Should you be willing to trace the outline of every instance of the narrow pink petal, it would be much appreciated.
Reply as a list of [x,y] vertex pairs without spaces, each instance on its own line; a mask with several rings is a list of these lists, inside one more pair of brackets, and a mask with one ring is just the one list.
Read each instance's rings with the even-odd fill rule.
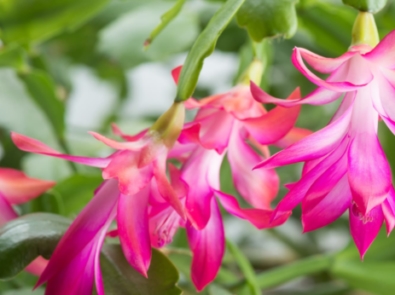
[[179,76],[181,72],[182,68],[182,65],[175,67],[171,72],[171,74],[175,83],[178,84]]
[[374,49],[367,53],[362,55],[371,62],[387,68],[391,69],[395,68],[395,31],[392,31],[384,37],[378,45]]
[[214,198],[212,197],[211,204],[206,204],[211,207],[211,217],[205,228],[201,230],[197,230],[191,225],[186,226],[188,240],[190,247],[193,253],[193,257],[191,269],[191,276],[194,284],[199,291],[203,290],[205,286],[214,280],[220,268],[225,248],[225,240],[224,231],[221,214]]
[[119,192],[118,185],[116,180],[107,180],[94,197],[81,212],[74,221],[61,239],[52,255],[48,265],[38,281],[37,285],[40,285],[49,280],[67,266],[97,235],[114,217],[114,209],[118,201]]
[[24,151],[34,153],[55,157],[82,164],[95,167],[102,168],[106,167],[111,160],[111,158],[93,158],[89,157],[73,156],[59,153],[59,152],[51,148],[36,140],[20,134],[13,132],[12,131],[11,136],[14,143],[18,148]]
[[390,168],[377,136],[374,132],[368,132],[357,135],[351,143],[348,154],[348,159],[349,163],[348,170],[348,176],[352,193],[353,193],[353,199],[361,212],[364,214],[369,212],[374,207],[384,202],[389,191],[392,185],[392,180]]
[[351,192],[349,187],[348,180],[345,175],[328,193],[324,195],[324,197],[319,199],[317,204],[315,206],[305,213],[302,206],[302,217],[303,231],[305,232],[312,231],[327,225],[331,223],[341,216],[350,206],[351,202]]
[[188,193],[186,203],[187,214],[191,222],[195,228],[200,229],[205,227],[210,217],[210,210],[207,204],[209,204],[213,196],[213,189],[219,189],[219,173],[223,157],[213,150],[207,150],[201,147],[197,147],[188,160],[183,166],[181,172],[181,178],[188,186]]
[[313,133],[311,130],[306,129],[302,128],[294,127],[282,138],[275,143],[275,145],[281,147],[281,148],[285,148],[295,143]]
[[111,126],[112,127],[112,131],[115,135],[119,136],[125,140],[128,141],[136,141],[144,137],[144,135],[146,135],[148,131],[148,129],[143,130],[137,134],[135,135],[130,135],[126,134],[123,132],[121,130],[115,123],[112,123]]
[[23,172],[14,169],[6,168],[0,168],[0,190],[11,204],[19,204],[24,203],[38,196],[55,185],[55,182],[51,181],[46,181],[27,177]]
[[147,278],[147,273],[151,259],[151,249],[149,233],[148,212],[148,204],[149,190],[148,187],[131,196],[121,195],[118,206],[118,212],[117,221],[120,240],[123,251],[127,260],[131,265],[133,267]]
[[233,196],[217,191],[215,192],[222,205],[229,213],[239,218],[247,220],[259,229],[263,229],[270,228],[283,224],[288,218],[291,214],[291,211],[282,213],[272,222],[272,218],[273,210],[269,209],[242,208],[241,208],[237,200]]
[[272,169],[268,169],[252,170],[253,166],[262,159],[245,141],[240,133],[239,128],[234,128],[229,144],[228,153],[228,158],[231,168],[232,176],[235,187],[238,191],[248,203],[257,208],[266,209],[270,208],[270,203],[277,195],[279,187],[279,179],[277,173]]
[[95,137],[98,140],[102,142],[112,148],[120,150],[125,150],[138,151],[142,149],[146,144],[147,146],[147,142],[143,140],[139,141],[118,142],[114,140],[108,138],[100,134],[90,131],[92,132],[88,132]]
[[363,216],[354,205],[351,205],[349,211],[350,222],[350,226],[351,234],[356,245],[359,251],[361,258],[362,259],[375,238],[379,232],[381,228],[384,219],[382,210],[381,206],[377,206],[370,211],[367,215]]
[[350,108],[337,120],[320,130],[308,136],[274,155],[270,158],[258,164],[255,168],[263,167],[268,168],[272,168],[288,164],[304,161],[314,160],[327,154],[337,147],[341,143],[342,139],[346,134],[349,126],[352,108]]
[[17,218],[18,215],[16,213],[9,202],[1,192],[0,193],[0,226],[13,219]]
[[48,264],[48,260],[44,259],[43,257],[39,256],[28,265],[24,270],[36,276],[40,276],[43,272],[45,268],[46,268]]
[[320,56],[308,50],[301,48],[295,47],[295,51],[297,51],[304,60],[315,70],[319,72],[328,74],[331,73],[341,66],[344,63],[356,54],[358,52],[347,52],[339,57],[337,58],[328,58]]
[[385,222],[386,220],[386,227],[388,236],[395,226],[395,192],[393,187],[391,187],[390,191],[387,196],[386,200],[383,204],[382,206]]
[[[295,47],[292,57],[292,61],[295,67],[308,79],[313,83],[320,87],[322,87],[332,91],[339,92],[345,92],[355,90],[361,87],[365,86],[373,80],[373,75],[369,71],[360,73],[364,75],[365,79],[358,84],[353,83],[350,81],[332,82],[329,77],[326,81],[321,79],[308,69],[304,63],[301,52]],[[336,71],[341,71],[341,67],[333,71],[332,75],[336,76]],[[348,67],[347,64],[341,65],[346,68]],[[339,77],[340,79],[346,77]]]
[[[271,144],[279,140],[287,134],[295,124],[299,114],[300,110],[300,106],[296,106],[291,108],[285,108],[281,106],[277,106],[277,107],[260,117],[254,118],[249,118],[242,121],[244,126],[252,136],[260,143],[264,145],[267,144]],[[287,100],[292,100],[300,98],[300,91],[298,87],[290,96]]]

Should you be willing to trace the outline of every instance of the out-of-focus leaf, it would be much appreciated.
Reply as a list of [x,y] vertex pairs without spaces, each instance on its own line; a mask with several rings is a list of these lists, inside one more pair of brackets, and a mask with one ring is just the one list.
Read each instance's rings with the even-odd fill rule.
[[395,262],[367,262],[343,260],[337,260],[330,272],[337,278],[341,278],[354,288],[367,291],[373,294],[388,295],[394,294],[395,286],[395,280],[393,279],[395,275]]
[[214,284],[210,284],[208,287],[208,291],[209,295],[231,295],[233,294],[218,285]]
[[181,72],[178,85],[177,101],[183,101],[191,97],[196,87],[198,79],[203,63],[204,59],[214,51],[217,40],[225,28],[237,12],[245,0],[228,0],[215,14],[207,25],[206,27],[196,40],[187,57]]
[[237,246],[233,244],[232,244],[228,239],[226,243],[229,250],[232,254],[235,259],[245,278],[250,289],[250,293],[253,295],[260,295],[261,293],[259,285],[253,268],[248,260],[244,255],[237,247]]
[[109,1],[107,0],[53,0],[49,1],[45,0],[33,0],[29,1],[21,0],[4,0],[0,2],[0,38],[7,44],[14,42],[21,43],[29,43],[33,41],[41,41],[51,37],[62,31],[74,29],[94,15]]
[[166,12],[161,16],[161,21],[159,25],[154,28],[150,35],[144,43],[145,48],[147,48],[154,40],[159,33],[177,16],[181,10],[185,2],[185,0],[177,0],[177,2]]
[[45,290],[42,288],[37,289],[33,290],[30,288],[24,288],[22,289],[21,289],[9,291],[2,293],[2,295],[44,295]]
[[263,1],[259,0],[246,0],[245,2],[237,14],[237,20],[240,26],[245,27],[254,41],[259,42],[264,38],[269,37],[274,37],[283,36],[289,39],[296,32],[297,26],[297,20],[295,6],[297,0],[267,0]]
[[181,290],[175,285],[178,281],[178,273],[174,265],[159,251],[152,249],[152,259],[150,267],[148,271],[148,278],[143,277],[139,272],[132,268],[125,258],[120,245],[105,245],[102,250],[101,261],[101,265],[106,295],[177,295],[181,294]]
[[11,67],[19,69],[23,69],[24,59],[24,54],[23,49],[17,46],[9,46],[11,47],[3,48],[0,52],[0,67]]
[[23,216],[9,222],[0,228],[0,279],[9,279],[16,275],[21,271],[32,261],[40,255],[47,258],[51,255],[59,240],[70,224],[69,220],[63,217],[57,215],[46,213],[36,213]]
[[372,13],[376,13],[382,9],[386,4],[388,0],[343,0],[343,3],[347,5],[351,6],[358,10],[363,11],[367,11]]
[[198,30],[198,22],[196,12],[186,10],[186,11],[176,17],[161,33],[155,40],[146,52],[143,47],[143,43],[152,30],[156,25],[161,14],[170,7],[163,3],[158,3],[154,4],[147,4],[125,14],[108,25],[99,33],[99,51],[116,60],[125,68],[132,67],[140,63],[147,61],[162,59],[172,54],[184,51],[190,46],[197,36]]
[[62,210],[62,201],[59,196],[53,193],[48,192],[29,202],[22,205],[22,210],[23,214],[37,212],[44,212],[48,213],[61,214]]
[[94,191],[100,184],[103,180],[100,175],[89,175],[75,174],[70,177],[60,182],[54,187],[50,190],[55,194],[59,195],[62,203],[62,214],[66,216],[72,216],[78,213],[90,200],[93,197]]
[[63,139],[64,131],[65,127],[64,118],[65,109],[63,103],[57,98],[55,86],[53,82],[49,76],[44,72],[37,70],[31,70],[33,71],[19,73],[19,76],[24,83],[28,92],[30,93],[31,97],[42,110],[48,119],[51,123],[54,130],[58,138]]

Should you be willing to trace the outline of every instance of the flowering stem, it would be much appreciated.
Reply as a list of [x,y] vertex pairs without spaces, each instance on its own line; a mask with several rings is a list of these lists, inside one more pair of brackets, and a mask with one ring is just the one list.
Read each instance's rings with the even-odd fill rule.
[[[302,260],[297,261],[293,263],[278,267],[264,272],[256,276],[258,284],[261,289],[267,289],[272,288],[287,282],[293,279],[304,276],[315,274],[318,272],[327,271],[331,266],[334,259],[330,256],[319,255],[315,256],[312,256]],[[244,279],[229,288],[233,290],[242,286],[243,286],[248,282]]]

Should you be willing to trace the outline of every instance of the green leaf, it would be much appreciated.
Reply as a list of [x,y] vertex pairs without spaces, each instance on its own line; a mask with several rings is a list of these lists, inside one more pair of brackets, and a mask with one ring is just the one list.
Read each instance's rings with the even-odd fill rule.
[[70,177],[60,182],[54,187],[50,190],[55,194],[59,195],[62,202],[62,209],[61,214],[68,216],[72,216],[77,214],[92,198],[95,190],[100,184],[103,180],[101,175],[89,175],[75,174]]
[[49,76],[44,72],[37,70],[31,70],[33,71],[19,73],[20,79],[24,82],[25,86],[31,97],[35,102],[42,110],[48,119],[51,123],[54,130],[58,138],[63,138],[65,128],[64,117],[65,109],[63,103],[57,98],[55,86],[53,82]]
[[106,295],[177,295],[181,294],[181,290],[175,285],[178,281],[178,272],[174,266],[159,250],[152,249],[152,259],[148,274],[148,278],[144,277],[129,265],[125,258],[120,245],[105,245],[102,250],[101,261],[101,265]]
[[147,48],[154,40],[159,33],[177,16],[181,10],[185,2],[185,0],[177,0],[173,7],[172,7],[166,12],[161,16],[161,21],[159,25],[152,31],[149,37],[144,43],[145,48]]
[[0,52],[0,67],[11,67],[21,69],[23,69],[24,61],[24,53],[22,49],[18,46],[9,46],[11,47],[3,48]]
[[[148,50],[144,50],[143,45],[147,37],[156,26],[161,15],[170,8],[168,3],[149,3],[124,14],[103,28],[99,34],[99,51],[120,63],[125,68],[133,67],[143,62],[155,60],[162,60],[172,54],[182,52],[188,49],[195,40],[199,31],[197,11],[187,10],[175,17],[173,21],[166,26],[151,45]],[[133,30],[130,28],[139,28]]]
[[249,34],[254,41],[259,42],[264,38],[271,37],[277,37],[282,36],[289,38],[293,36],[297,29],[297,19],[295,5],[297,1],[295,0],[246,0],[246,1],[237,14],[237,20],[239,25],[246,28]]
[[21,271],[32,261],[40,255],[46,258],[49,258],[56,246],[59,240],[70,224],[70,220],[57,215],[46,213],[36,213],[23,216],[9,222],[0,228],[0,279],[8,279],[13,277]]
[[337,278],[341,278],[354,288],[367,291],[373,294],[390,295],[394,294],[395,286],[394,276],[395,276],[395,262],[366,262],[358,261],[338,260],[332,268],[331,273]]
[[228,0],[215,14],[199,36],[188,54],[180,75],[178,86],[178,91],[176,101],[183,101],[191,97],[196,87],[199,75],[202,68],[204,59],[214,51],[216,43],[220,35],[237,12],[245,0]]
[[371,12],[372,13],[376,13],[382,9],[387,4],[387,0],[343,0],[343,3],[347,5],[351,6],[358,10],[363,11]]
[[51,37],[63,31],[74,29],[83,23],[98,12],[109,0],[53,0],[49,1],[45,0],[33,0],[29,1],[21,0],[2,0],[0,3],[0,24],[1,28],[0,37],[5,44],[15,42],[25,44],[35,41],[42,41]]
[[209,295],[231,295],[233,294],[218,285],[214,284],[210,284],[208,287],[208,291]]
[[252,295],[260,295],[261,293],[259,285],[253,268],[248,260],[242,252],[238,249],[236,245],[232,244],[228,239],[227,242],[227,246],[229,250],[232,254],[236,261],[239,267],[243,273],[249,287]]

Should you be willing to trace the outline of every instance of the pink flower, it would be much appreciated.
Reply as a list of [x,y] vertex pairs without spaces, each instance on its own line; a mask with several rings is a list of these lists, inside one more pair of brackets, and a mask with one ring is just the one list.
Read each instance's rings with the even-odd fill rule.
[[[18,205],[29,201],[37,197],[55,185],[55,183],[51,181],[46,181],[27,177],[23,172],[14,169],[6,168],[0,168],[0,227],[7,222],[18,217],[18,215],[12,207],[12,205]],[[39,257],[27,266],[25,270],[35,275],[39,276],[43,271],[47,264],[47,262],[43,257]]]
[[[257,167],[272,168],[298,162],[305,162],[302,177],[298,182],[289,186],[290,191],[279,204],[276,210],[277,214],[291,210],[299,203],[302,203],[302,219],[304,231],[311,231],[331,223],[349,209],[351,233],[362,257],[378,233],[384,220],[386,221],[388,234],[393,228],[395,223],[395,199],[390,168],[377,136],[379,115],[390,129],[395,132],[395,43],[395,31],[388,35],[373,49],[367,45],[352,46],[348,52],[337,58],[327,58],[319,56],[305,49],[295,48],[292,56],[292,60],[297,69],[319,87],[304,98],[299,100],[287,101],[274,98],[260,90],[256,85],[252,84],[251,90],[256,100],[266,103],[274,103],[286,107],[304,104],[323,105],[342,98],[341,104],[328,126],[292,145],[260,163]],[[316,71],[330,75],[326,80],[319,79],[305,64],[306,62]]]
[[[60,285],[64,285],[63,294],[90,294],[95,280],[97,290],[99,295],[104,294],[99,265],[99,253],[108,229],[112,221],[116,218],[121,245],[126,258],[133,267],[146,277],[151,258],[151,250],[148,219],[148,205],[152,194],[151,183],[155,183],[155,194],[161,198],[163,202],[168,202],[183,219],[185,214],[178,196],[167,179],[166,172],[166,160],[168,151],[176,140],[183,124],[184,116],[184,108],[182,103],[175,103],[166,113],[161,116],[151,128],[135,136],[124,135],[115,125],[114,132],[129,140],[125,142],[117,142],[95,133],[92,133],[97,139],[118,150],[107,158],[92,158],[66,155],[58,152],[38,141],[13,132],[12,137],[14,142],[21,150],[61,158],[75,162],[92,166],[102,168],[104,181],[91,201],[78,216],[59,243],[46,269],[40,279],[38,285],[48,281],[47,294],[60,294],[58,289]],[[74,278],[74,284],[69,284],[65,277]],[[85,264],[90,271],[85,272]]]

